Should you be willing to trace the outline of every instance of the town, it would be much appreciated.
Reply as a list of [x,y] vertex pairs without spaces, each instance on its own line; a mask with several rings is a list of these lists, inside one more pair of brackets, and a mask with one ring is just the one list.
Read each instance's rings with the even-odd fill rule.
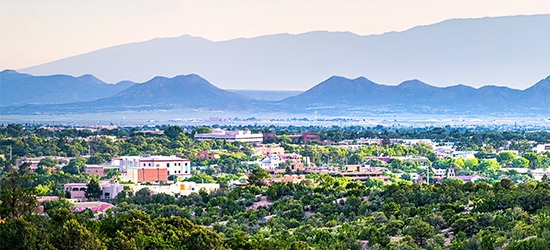
[[[148,203],[171,206],[171,212],[161,212],[185,217],[222,233],[230,229],[223,227],[233,223],[227,216],[237,216],[231,213],[224,216],[202,210],[201,205],[180,206],[198,198],[203,204],[216,197],[224,197],[232,193],[253,192],[242,197],[242,209],[264,214],[255,223],[268,225],[276,220],[273,216],[287,214],[270,211],[277,203],[296,195],[289,190],[303,185],[318,189],[332,183],[346,182],[346,186],[361,185],[359,189],[365,200],[369,191],[396,185],[439,188],[450,183],[471,183],[475,185],[498,185],[510,180],[510,185],[534,184],[549,181],[550,151],[550,133],[543,131],[498,131],[483,129],[477,131],[464,128],[440,127],[392,130],[379,126],[375,128],[351,127],[244,127],[239,128],[162,126],[125,128],[113,126],[68,127],[62,126],[27,126],[10,124],[0,128],[0,158],[3,166],[2,175],[10,177],[13,170],[30,179],[26,187],[38,202],[32,213],[45,214],[61,206],[76,214],[82,214],[93,220],[101,220],[115,211],[124,211],[130,205],[157,217]],[[465,213],[481,205],[463,197],[455,202],[455,211]],[[443,241],[431,245],[448,246],[457,236],[440,227],[429,236],[442,235]],[[313,204],[302,206],[297,210],[304,214],[294,218],[302,220],[316,215]],[[334,202],[345,204],[353,197],[337,195]],[[398,233],[387,242],[378,242],[382,246],[404,239]],[[377,239],[367,235],[362,245],[372,245]],[[384,213],[386,218],[398,219],[397,211]],[[353,219],[344,217],[332,223],[351,223]],[[426,246],[424,241],[416,239],[411,245]],[[336,183],[327,192],[340,192]],[[158,204],[159,199],[168,199],[172,202]],[[6,189],[7,183],[2,181],[2,190]],[[360,209],[361,200],[354,209]]]

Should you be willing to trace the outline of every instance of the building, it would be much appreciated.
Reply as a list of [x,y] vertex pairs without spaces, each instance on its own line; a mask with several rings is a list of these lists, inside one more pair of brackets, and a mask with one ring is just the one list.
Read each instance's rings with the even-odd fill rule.
[[[87,200],[85,193],[87,189],[87,183],[69,183],[64,185],[63,190],[69,193],[71,199],[79,202],[83,202]],[[111,199],[115,198],[118,194],[124,190],[124,185],[117,183],[103,183],[99,185],[102,193],[99,199]]]
[[84,172],[89,173],[87,174],[95,175],[100,177],[104,177],[105,175],[104,168],[103,166],[95,165],[88,165],[84,168]]
[[537,145],[537,146],[533,148],[533,151],[539,153],[550,151],[550,144],[541,144]]
[[238,142],[257,143],[261,143],[263,140],[263,133],[253,133],[248,130],[236,130],[234,131],[218,129],[213,129],[211,133],[194,134],[194,138],[199,141],[210,140],[225,140],[229,142],[240,141]]
[[171,156],[161,156],[142,155],[138,156],[124,156],[114,160],[118,162],[120,173],[126,173],[127,178],[137,183],[146,182],[154,182],[167,181],[168,176],[172,175],[184,178],[191,176],[191,171],[190,160],[177,157],[173,155]]
[[271,144],[267,145],[263,144],[262,145],[258,145],[258,146],[253,148],[254,154],[257,155],[266,156],[274,154],[279,155],[284,155],[285,153],[284,148],[277,144]]
[[451,178],[463,180],[464,182],[468,182],[470,181],[474,182],[480,179],[484,179],[486,177],[478,175],[477,174],[465,176],[457,176],[456,177],[455,172],[453,167],[451,167],[448,169],[447,178]]
[[150,182],[154,183],[167,182],[168,180],[168,174],[170,171],[165,167],[132,167],[127,169],[126,179],[131,181],[135,183],[143,183]]
[[265,184],[268,185],[279,182],[286,183],[299,183],[306,179],[305,176],[306,175],[284,175],[284,176],[277,178],[266,178],[264,181]]
[[107,209],[111,209],[115,207],[114,205],[108,203],[96,201],[92,202],[82,202],[74,203],[72,208],[69,210],[72,212],[82,212],[88,210],[90,210],[95,213],[95,212],[99,212],[101,213],[106,212]]
[[151,192],[151,194],[156,194],[163,193],[175,196],[177,197],[182,196],[187,196],[193,193],[198,193],[202,189],[209,193],[214,191],[220,188],[220,185],[216,183],[206,183],[184,182],[177,182],[179,183],[174,183],[170,185],[133,185],[133,191],[136,192],[144,188],[148,188]]
[[105,183],[100,185],[101,186],[102,194],[100,198],[101,199],[112,199],[116,197],[119,193],[124,191],[124,185],[117,183]]
[[383,181],[385,183],[389,183],[389,177],[383,175],[383,172],[373,171],[363,171],[359,172],[341,172],[331,174],[333,175],[341,175],[341,176],[349,178],[353,180],[365,181],[369,179],[374,179]]
[[290,135],[289,138],[292,139],[293,143],[297,143],[301,142],[306,143],[310,141],[315,141],[320,142],[321,140],[320,136],[314,134],[314,132],[302,132],[301,134],[295,135]]
[[274,154],[267,156],[260,162],[260,165],[262,168],[270,170],[277,169],[282,161],[281,160],[278,155]]
[[85,192],[87,188],[87,184],[85,183],[67,183],[69,184],[64,184],[64,191],[69,193],[70,195],[70,199],[73,199],[82,202],[88,200],[85,196]]

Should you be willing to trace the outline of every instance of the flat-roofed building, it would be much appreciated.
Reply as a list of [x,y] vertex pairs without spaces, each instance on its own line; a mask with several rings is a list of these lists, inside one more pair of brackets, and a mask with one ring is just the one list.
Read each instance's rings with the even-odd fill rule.
[[217,129],[213,129],[211,133],[207,133],[195,134],[194,137],[195,139],[200,141],[209,140],[225,140],[229,142],[232,142],[236,141],[252,143],[261,143],[263,140],[263,133],[253,133],[248,130],[234,130],[236,131]]
[[121,173],[128,173],[133,172],[137,173],[137,170],[143,170],[141,175],[150,173],[156,171],[163,171],[164,173],[157,174],[157,180],[161,176],[167,176],[174,175],[180,177],[191,177],[191,167],[190,160],[181,158],[174,155],[172,156],[161,156],[141,155],[139,156],[123,156],[117,159]]

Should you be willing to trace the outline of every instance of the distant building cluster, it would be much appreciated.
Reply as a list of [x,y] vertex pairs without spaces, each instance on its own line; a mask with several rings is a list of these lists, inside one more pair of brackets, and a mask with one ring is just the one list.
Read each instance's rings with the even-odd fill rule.
[[248,130],[236,130],[234,131],[218,129],[213,129],[211,133],[199,133],[194,135],[195,139],[200,141],[209,140],[224,140],[230,142],[235,142],[235,141],[251,143],[259,143],[263,142],[263,133],[253,133]]

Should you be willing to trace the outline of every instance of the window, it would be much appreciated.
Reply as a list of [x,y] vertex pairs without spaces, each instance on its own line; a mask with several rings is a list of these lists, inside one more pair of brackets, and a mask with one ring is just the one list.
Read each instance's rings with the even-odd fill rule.
[[166,167],[169,168],[170,167],[170,163],[166,163]]

